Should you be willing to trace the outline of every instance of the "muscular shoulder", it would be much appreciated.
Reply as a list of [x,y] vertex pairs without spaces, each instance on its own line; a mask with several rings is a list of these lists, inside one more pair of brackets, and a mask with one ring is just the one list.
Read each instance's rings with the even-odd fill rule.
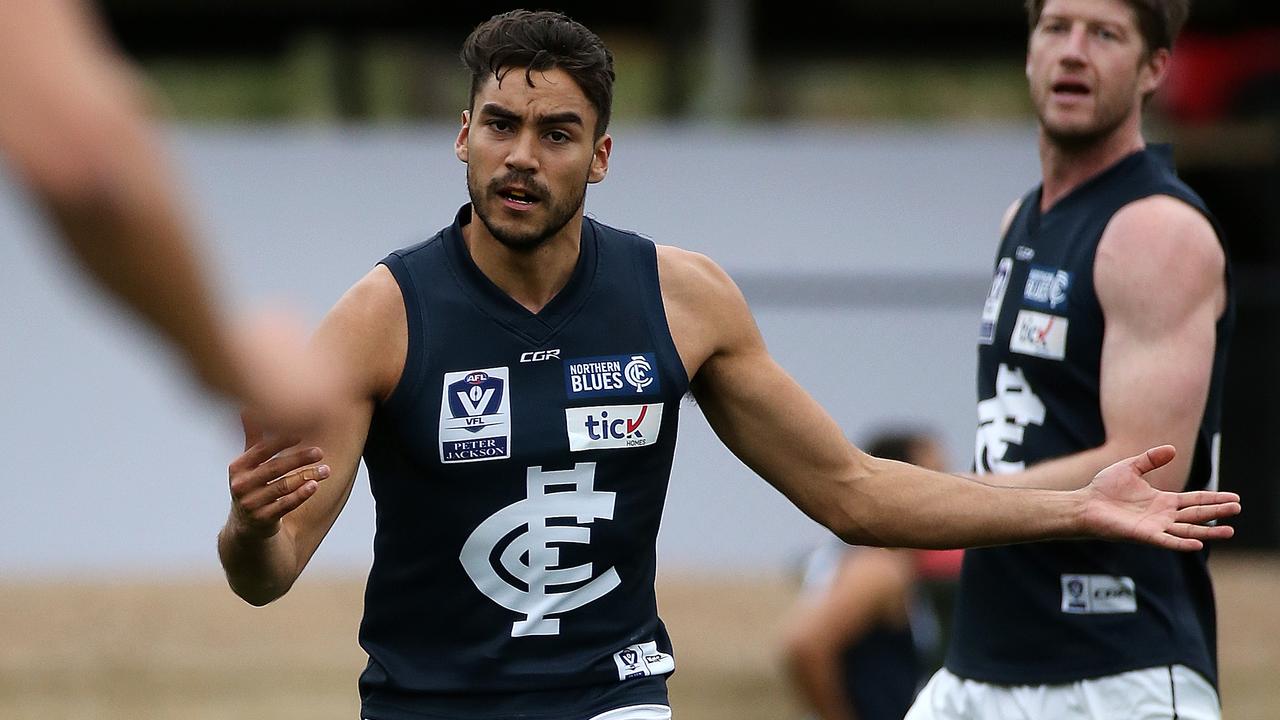
[[1132,307],[1149,315],[1153,321],[1167,319],[1166,313],[1178,313],[1203,302],[1211,302],[1219,313],[1225,304],[1225,254],[1213,227],[1202,213],[1179,199],[1158,194],[1130,203],[1115,214],[1105,229],[1097,249],[1094,274],[1098,295],[1104,307]]
[[740,295],[727,273],[708,257],[699,253],[685,250],[673,246],[657,245],[657,254],[659,274],[664,296],[669,294],[673,298],[705,301],[725,300]]
[[744,297],[727,273],[705,255],[669,246],[658,245],[657,250],[658,268],[662,297],[672,335],[690,377],[712,356],[756,336],[757,332]]
[[408,338],[406,312],[399,286],[388,268],[379,264],[350,288],[328,313],[316,335],[316,342],[321,351],[330,353],[356,382],[361,393],[379,399],[385,398],[399,381],[407,352]]

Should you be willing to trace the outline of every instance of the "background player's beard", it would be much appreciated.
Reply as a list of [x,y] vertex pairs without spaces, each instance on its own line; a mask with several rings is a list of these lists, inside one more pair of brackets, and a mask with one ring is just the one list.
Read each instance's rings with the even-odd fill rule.
[[[1087,125],[1074,127],[1054,127],[1046,118],[1047,113],[1042,107],[1036,107],[1040,126],[1046,138],[1055,146],[1066,152],[1075,153],[1088,149],[1103,141],[1114,133],[1129,117],[1130,108],[1111,103],[1108,99],[1099,97],[1093,121]],[[1045,98],[1044,103],[1050,102]],[[1041,102],[1038,98],[1037,105]]]
[[1125,120],[1124,116],[1102,118],[1100,122],[1089,127],[1082,128],[1056,129],[1042,119],[1040,124],[1048,140],[1055,146],[1064,151],[1074,153],[1089,149],[1109,137]]
[[[483,188],[477,178],[472,177],[470,165],[467,166],[467,184],[474,214],[483,222],[490,234],[507,248],[523,252],[529,252],[539,247],[566,226],[583,205],[587,183],[585,176],[580,185],[573,185],[570,194],[561,201],[556,201],[545,185],[536,182],[526,174],[514,171],[490,182]],[[498,198],[497,190],[509,184],[521,184],[534,190],[546,207],[548,215],[546,222],[539,226],[525,231],[515,228],[504,228],[496,224],[488,213],[486,202]]]

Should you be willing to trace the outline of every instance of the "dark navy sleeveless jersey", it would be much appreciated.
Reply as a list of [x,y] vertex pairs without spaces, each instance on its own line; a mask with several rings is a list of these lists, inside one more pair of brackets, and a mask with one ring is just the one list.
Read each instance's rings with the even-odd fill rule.
[[[1175,176],[1168,147],[1154,147],[1131,155],[1079,187],[1042,215],[1039,187],[1026,196],[1002,242],[980,330],[978,385],[979,395],[975,463],[979,473],[1012,473],[1039,462],[1097,447],[1105,441],[1098,388],[1105,321],[1094,288],[1094,260],[1098,242],[1111,217],[1124,206],[1151,195],[1169,195],[1191,205],[1213,221],[1200,198]],[[1185,664],[1216,683],[1215,610],[1205,553],[1178,553],[1140,545],[1089,541],[1063,541],[971,550],[965,553],[953,640],[945,666],[959,677],[1004,684],[1051,684],[1176,663]],[[1231,302],[1219,323],[1208,400],[1194,448],[1178,449],[1194,453],[1187,490],[1216,486],[1223,371],[1233,314]]]
[[674,670],[670,641],[655,609],[655,544],[673,457],[679,407],[689,383],[668,329],[659,289],[655,247],[651,241],[584,219],[578,263],[564,289],[539,313],[528,312],[487,279],[472,261],[461,232],[472,216],[468,205],[451,226],[422,244],[393,253],[384,261],[402,290],[409,324],[407,360],[399,386],[373,417],[364,453],[376,506],[377,526],[360,639],[370,661],[360,680],[364,716],[380,720],[406,718],[584,718],[619,706],[666,702],[665,676]]
[[920,680],[920,668],[912,633],[909,626],[899,628],[878,626],[871,629],[842,654],[844,685],[858,720],[901,720],[910,708]]

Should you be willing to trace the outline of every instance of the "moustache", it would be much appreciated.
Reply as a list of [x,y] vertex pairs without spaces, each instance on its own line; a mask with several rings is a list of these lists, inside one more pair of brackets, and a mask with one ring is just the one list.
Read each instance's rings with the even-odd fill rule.
[[488,185],[489,191],[495,194],[503,188],[514,185],[523,188],[530,194],[540,199],[546,199],[551,195],[548,188],[536,180],[532,174],[519,171],[510,171],[503,176],[492,180]]

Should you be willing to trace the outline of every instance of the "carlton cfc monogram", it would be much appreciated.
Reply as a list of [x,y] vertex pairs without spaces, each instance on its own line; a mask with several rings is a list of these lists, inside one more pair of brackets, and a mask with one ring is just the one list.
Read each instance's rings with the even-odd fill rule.
[[[595,463],[581,463],[570,470],[544,471],[540,466],[527,469],[527,498],[500,510],[479,525],[465,543],[459,558],[469,578],[482,593],[501,606],[527,616],[511,625],[511,636],[559,635],[560,619],[547,617],[569,612],[600,598],[618,587],[621,581],[616,570],[612,567],[593,579],[591,563],[561,569],[559,545],[566,543],[591,544],[591,529],[583,526],[596,520],[613,518],[615,493],[594,491]],[[496,551],[501,569],[523,584],[523,588],[511,583],[494,565],[491,559]],[[552,524],[549,520],[570,518],[578,524]],[[587,583],[575,589],[555,591],[553,587]],[[525,530],[509,540],[512,531]],[[552,492],[552,487],[573,489]]]

